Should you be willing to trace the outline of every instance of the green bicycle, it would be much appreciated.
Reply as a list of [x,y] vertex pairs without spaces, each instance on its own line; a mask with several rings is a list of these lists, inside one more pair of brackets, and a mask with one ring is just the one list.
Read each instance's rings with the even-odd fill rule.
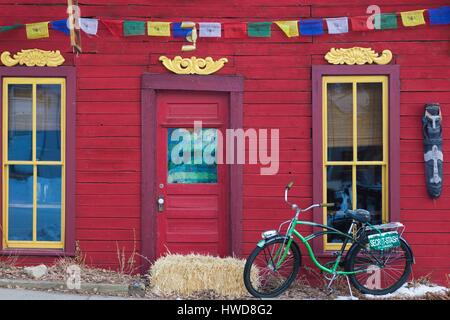
[[[298,205],[289,203],[288,198],[288,192],[292,186],[292,181],[285,189],[285,200],[295,212],[295,217],[281,224],[279,230],[270,230],[262,233],[262,238],[247,259],[244,270],[244,282],[249,293],[258,298],[273,298],[285,292],[296,278],[301,264],[302,255],[299,247],[293,236],[297,237],[305,246],[314,265],[324,273],[328,282],[328,290],[332,290],[331,286],[338,276],[345,276],[350,287],[350,281],[356,289],[365,294],[382,295],[394,292],[406,282],[411,271],[414,260],[412,250],[406,241],[401,236],[405,226],[397,222],[378,225],[370,225],[370,214],[366,209],[346,210],[346,218],[351,219],[351,225],[347,233],[325,225],[311,222],[298,220],[301,213],[319,207],[331,207],[335,204],[314,204],[305,209],[301,209]],[[334,253],[334,259],[323,265],[317,260],[309,243],[312,239],[325,235],[336,235],[343,239],[341,250]],[[321,230],[304,237],[295,228],[300,225],[305,225],[319,228]],[[284,224],[288,224],[285,235],[280,233]],[[346,253],[346,246],[351,243],[351,247]]]

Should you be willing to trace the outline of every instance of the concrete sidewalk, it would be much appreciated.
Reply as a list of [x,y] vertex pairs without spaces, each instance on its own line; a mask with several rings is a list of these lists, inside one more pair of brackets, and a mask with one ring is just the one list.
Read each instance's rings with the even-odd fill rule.
[[38,291],[19,289],[10,289],[0,288],[0,300],[135,300],[135,298],[128,298],[113,296],[87,295],[65,294],[66,293],[50,292]]

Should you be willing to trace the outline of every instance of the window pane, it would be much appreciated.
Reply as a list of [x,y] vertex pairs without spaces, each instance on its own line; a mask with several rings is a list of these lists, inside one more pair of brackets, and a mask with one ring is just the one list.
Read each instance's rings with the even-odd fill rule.
[[[328,208],[327,225],[343,232],[347,232],[352,222],[345,218],[345,211],[352,208],[352,166],[327,166],[327,202],[336,204],[334,208]],[[342,238],[332,235],[328,235],[328,242],[342,242]]]
[[358,160],[363,161],[379,161],[383,160],[383,125],[383,108],[382,83],[357,83],[357,127],[358,133],[357,137],[358,143]]
[[33,167],[28,165],[11,165],[9,169],[8,210],[8,239],[13,240],[32,241],[33,216]]
[[37,101],[36,106],[37,110],[36,119],[36,159],[42,161],[59,161],[61,158],[61,86],[57,84],[46,85],[37,85],[37,90],[36,95]]
[[8,156],[9,160],[21,160],[23,161],[32,160],[32,85],[12,84],[14,85],[8,85]]
[[357,207],[368,210],[371,214],[371,224],[378,224],[382,223],[382,166],[357,166]]
[[37,241],[61,241],[61,166],[38,166],[37,179]]
[[194,133],[194,129],[172,128],[168,128],[168,183],[180,183],[184,184],[205,183],[217,183],[217,168],[216,159],[217,137],[217,129],[209,129],[203,128],[198,134]]
[[327,115],[328,161],[353,161],[353,112],[352,83],[333,83],[327,85]]

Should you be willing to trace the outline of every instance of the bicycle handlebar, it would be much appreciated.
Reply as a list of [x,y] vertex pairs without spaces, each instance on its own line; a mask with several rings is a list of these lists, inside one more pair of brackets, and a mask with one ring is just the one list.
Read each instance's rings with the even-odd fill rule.
[[328,203],[314,204],[305,209],[301,209],[296,205],[295,204],[291,204],[288,200],[288,192],[292,187],[294,183],[292,180],[291,182],[289,182],[285,189],[285,202],[289,204],[293,209],[298,210],[298,212],[302,211],[304,212],[316,207],[334,207],[335,205],[335,203]]
[[335,203],[323,203],[319,206],[324,207],[334,207],[335,205]]

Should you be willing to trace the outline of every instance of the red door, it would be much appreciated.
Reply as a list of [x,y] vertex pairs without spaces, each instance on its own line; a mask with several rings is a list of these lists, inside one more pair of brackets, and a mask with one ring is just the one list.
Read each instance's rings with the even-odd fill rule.
[[[224,134],[228,123],[228,95],[219,93],[175,91],[162,91],[157,93],[157,169],[156,182],[157,198],[155,202],[158,208],[157,213],[157,258],[166,252],[177,253],[204,253],[223,256],[229,254],[228,235],[228,174],[226,165],[212,163],[216,156],[215,150],[218,134]],[[194,122],[201,121],[202,129],[194,129]],[[158,205],[158,201],[165,203]]]

